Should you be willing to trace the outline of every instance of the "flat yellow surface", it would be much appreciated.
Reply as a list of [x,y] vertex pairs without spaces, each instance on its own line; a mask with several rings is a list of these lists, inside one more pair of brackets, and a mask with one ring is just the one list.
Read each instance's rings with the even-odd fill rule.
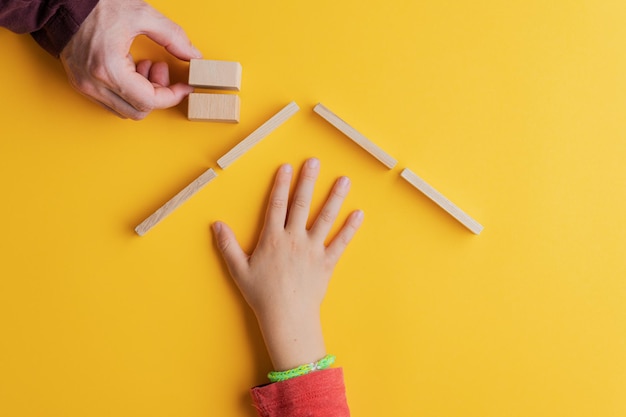
[[[358,207],[365,211],[366,223],[338,266],[322,311],[328,348],[345,370],[349,402],[354,417],[523,417],[626,417],[626,3],[622,0],[298,1],[153,1],[153,5],[182,25],[206,58],[239,61],[243,66],[241,124],[233,125],[187,122],[186,103],[136,122],[117,119],[70,89],[60,65],[27,37],[0,30],[2,90],[0,140],[0,415],[10,417],[255,416],[246,390],[263,382],[270,365],[254,320],[224,269],[209,232],[210,223],[219,219],[231,224],[248,250],[255,244],[275,169],[285,161],[299,167],[306,157],[317,156],[322,162],[316,209],[336,176],[349,175],[354,185],[341,216]],[[292,99],[302,107],[299,113],[226,170],[217,169],[216,160]],[[210,166],[220,176],[145,236],[137,237],[132,228]],[[395,170],[388,170],[312,112],[321,101],[399,161]],[[411,169],[486,227],[477,237],[398,177],[403,167]],[[142,38],[133,47],[133,56],[170,60],[177,80],[185,80],[188,68]]]

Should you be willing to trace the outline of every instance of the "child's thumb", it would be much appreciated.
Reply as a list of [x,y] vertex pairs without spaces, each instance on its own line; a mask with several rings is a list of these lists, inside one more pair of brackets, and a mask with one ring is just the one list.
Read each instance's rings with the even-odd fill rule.
[[212,229],[219,249],[232,275],[238,275],[247,264],[248,255],[243,250],[239,244],[232,230],[224,223],[219,221],[212,224]]

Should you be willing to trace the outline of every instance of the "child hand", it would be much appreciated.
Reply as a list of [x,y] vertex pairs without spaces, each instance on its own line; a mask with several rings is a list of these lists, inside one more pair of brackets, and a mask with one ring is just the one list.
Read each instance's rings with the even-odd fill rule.
[[282,370],[319,360],[326,354],[319,317],[320,307],[335,265],[363,221],[363,212],[357,211],[350,214],[342,228],[326,247],[325,242],[351,184],[347,178],[342,177],[338,179],[314,224],[307,231],[307,223],[314,186],[319,172],[319,160],[310,158],[304,165],[289,210],[288,201],[293,169],[288,165],[283,165],[278,171],[270,197],[264,226],[255,250],[251,255],[246,254],[239,245],[231,229],[224,223],[216,222],[213,226],[218,245],[231,274],[246,300],[256,315],[275,369]]

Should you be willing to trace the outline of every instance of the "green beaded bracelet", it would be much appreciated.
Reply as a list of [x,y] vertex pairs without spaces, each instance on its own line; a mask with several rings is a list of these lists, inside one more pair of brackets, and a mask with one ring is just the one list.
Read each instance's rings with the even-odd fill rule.
[[295,368],[289,370],[283,371],[275,371],[269,372],[267,375],[271,383],[283,381],[310,373],[317,370],[323,370],[329,368],[335,361],[336,357],[332,355],[326,355],[325,357],[316,362],[311,363],[299,366]]

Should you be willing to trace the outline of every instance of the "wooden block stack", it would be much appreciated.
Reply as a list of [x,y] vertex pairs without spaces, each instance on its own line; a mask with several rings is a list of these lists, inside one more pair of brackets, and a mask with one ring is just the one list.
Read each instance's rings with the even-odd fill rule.
[[[189,74],[189,85],[199,88],[221,90],[240,91],[241,86],[242,66],[238,62],[192,59],[190,63]],[[188,119],[194,121],[206,121],[215,122],[238,123],[240,116],[240,103],[238,95],[228,94],[193,93],[189,95]]]

